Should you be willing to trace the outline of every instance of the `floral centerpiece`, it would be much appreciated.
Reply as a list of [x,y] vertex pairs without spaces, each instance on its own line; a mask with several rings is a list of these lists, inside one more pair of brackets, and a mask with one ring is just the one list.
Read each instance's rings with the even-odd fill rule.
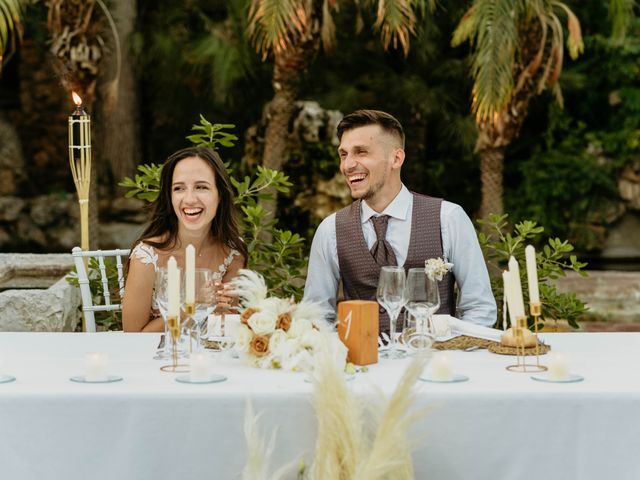
[[268,296],[268,290],[263,277],[252,270],[242,269],[233,281],[235,287],[234,292],[240,299],[241,323],[236,332],[235,341],[236,348],[243,359],[256,367],[282,369],[294,371],[309,371],[313,369],[316,354],[323,349],[327,349],[344,365],[346,361],[347,350],[334,332],[332,327],[323,317],[321,309],[317,304],[304,301],[297,303],[292,300]]
[[446,273],[450,271],[454,264],[445,262],[442,258],[438,257],[439,258],[431,258],[425,261],[425,272],[427,276],[433,280],[441,281]]

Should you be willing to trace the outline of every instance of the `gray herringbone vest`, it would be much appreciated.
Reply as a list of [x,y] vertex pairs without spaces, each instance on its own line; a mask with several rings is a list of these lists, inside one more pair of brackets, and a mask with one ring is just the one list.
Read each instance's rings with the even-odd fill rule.
[[[337,252],[342,282],[346,299],[376,300],[376,291],[381,267],[377,265],[367,246],[362,229],[361,218],[361,200],[357,200],[336,213]],[[435,198],[413,193],[413,203],[411,236],[406,260],[404,266],[405,270],[412,268],[424,268],[425,259],[443,257],[443,250],[440,223],[440,211],[442,199]],[[441,306],[438,312],[453,315],[455,311],[453,287],[455,278],[449,272],[439,284]],[[386,311],[380,306],[380,331],[389,331],[389,320]]]

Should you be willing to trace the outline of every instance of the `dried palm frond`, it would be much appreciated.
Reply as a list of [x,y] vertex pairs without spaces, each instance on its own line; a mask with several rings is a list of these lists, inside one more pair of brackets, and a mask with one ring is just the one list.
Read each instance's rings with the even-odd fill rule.
[[90,103],[95,97],[95,89],[97,78],[99,74],[99,64],[104,54],[104,42],[100,34],[102,28],[100,19],[95,12],[95,0],[46,0],[49,8],[47,21],[51,36],[51,52],[57,60],[55,66],[67,91],[76,91],[85,101]]

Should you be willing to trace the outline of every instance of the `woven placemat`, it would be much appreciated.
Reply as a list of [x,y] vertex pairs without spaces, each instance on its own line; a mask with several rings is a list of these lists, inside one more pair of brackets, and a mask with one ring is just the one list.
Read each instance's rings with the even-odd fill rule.
[[499,345],[492,341],[468,336],[459,336],[443,342],[435,342],[432,348],[439,350],[465,350],[474,347],[480,349],[486,349],[492,344]]
[[202,344],[205,349],[208,349],[218,351],[228,348],[232,345],[233,341],[229,340],[202,340]]
[[[501,345],[501,344],[492,342],[492,344],[488,348],[489,351],[493,353],[505,355],[512,355],[514,356],[518,354],[518,347],[510,347]],[[543,355],[549,352],[551,348],[550,346],[543,343],[538,344],[538,354]],[[526,356],[535,355],[536,353],[536,347],[529,347],[524,349],[524,353]]]

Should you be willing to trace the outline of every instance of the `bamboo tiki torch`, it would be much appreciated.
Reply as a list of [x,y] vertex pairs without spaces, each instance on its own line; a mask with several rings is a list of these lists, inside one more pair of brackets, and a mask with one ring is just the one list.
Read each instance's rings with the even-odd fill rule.
[[89,250],[89,203],[91,160],[91,138],[90,117],[84,109],[82,105],[82,98],[74,92],[72,92],[73,99],[76,105],[75,109],[69,117],[69,157],[71,170],[78,196],[80,211],[81,235],[81,248],[85,251]]

